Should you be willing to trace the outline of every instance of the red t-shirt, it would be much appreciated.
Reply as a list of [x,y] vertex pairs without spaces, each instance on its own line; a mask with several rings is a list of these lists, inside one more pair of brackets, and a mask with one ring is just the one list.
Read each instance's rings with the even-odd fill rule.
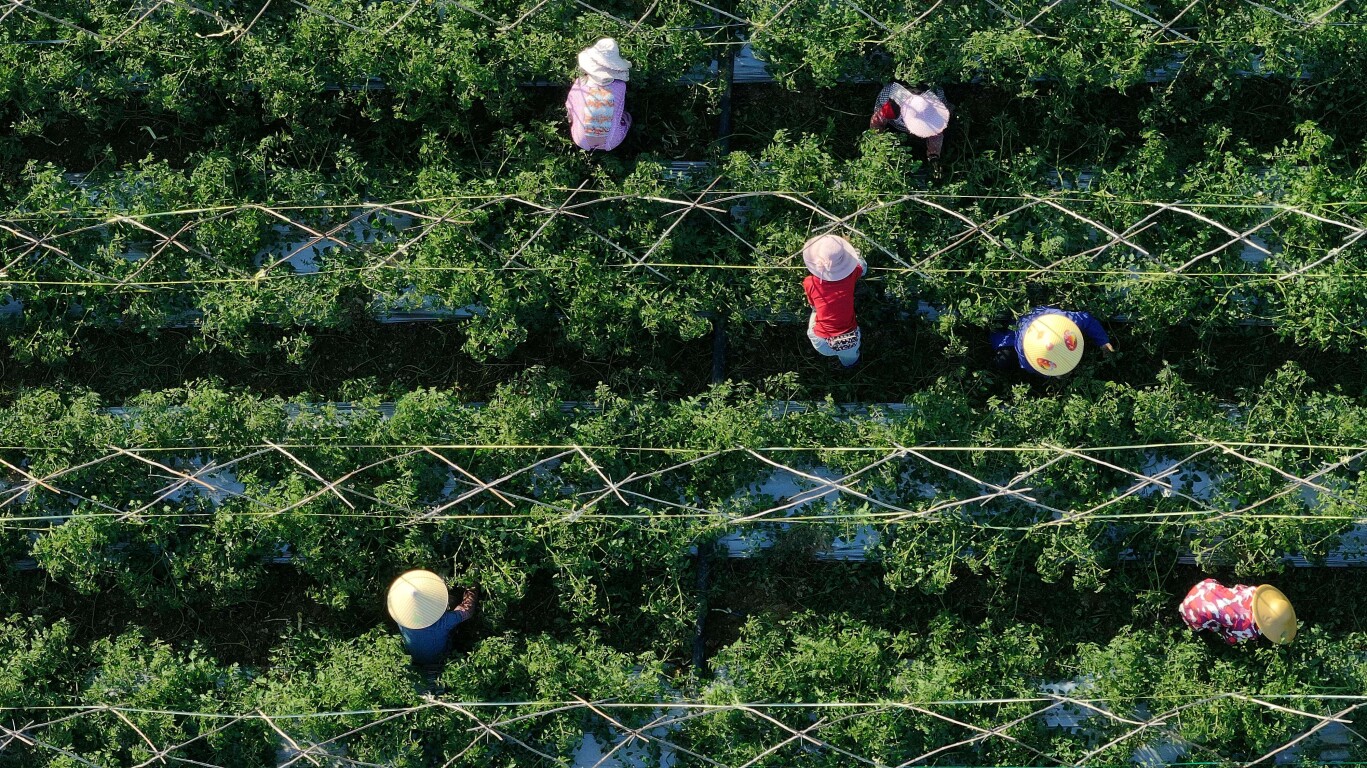
[[863,273],[863,266],[856,266],[855,270],[846,278],[836,281],[826,281],[809,274],[804,281],[804,289],[809,302],[815,311],[816,318],[813,328],[815,335],[822,338],[829,339],[854,330],[857,326],[854,307],[854,295],[856,282]]

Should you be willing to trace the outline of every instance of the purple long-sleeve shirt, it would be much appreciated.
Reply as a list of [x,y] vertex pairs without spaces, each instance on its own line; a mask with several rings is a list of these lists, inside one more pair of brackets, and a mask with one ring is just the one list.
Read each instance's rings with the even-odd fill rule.
[[1014,348],[1021,368],[1041,376],[1031,367],[1025,354],[1018,330],[1028,327],[1031,322],[1042,315],[1051,314],[1063,315],[1075,323],[1088,343],[1098,347],[1103,347],[1111,342],[1109,337],[1101,323],[1088,312],[1079,312],[1067,311],[1052,307],[1037,307],[1019,319],[1011,330],[995,332],[990,337],[992,348],[996,350]]

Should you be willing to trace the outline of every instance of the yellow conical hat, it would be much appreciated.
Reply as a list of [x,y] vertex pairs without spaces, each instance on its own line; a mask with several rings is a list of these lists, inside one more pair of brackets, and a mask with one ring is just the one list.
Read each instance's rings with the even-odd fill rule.
[[1070,372],[1078,365],[1084,350],[1084,340],[1078,325],[1062,314],[1045,314],[1036,318],[1024,329],[1020,330],[1022,347],[1028,364],[1037,372],[1046,376],[1060,376]]
[[445,583],[437,574],[424,570],[413,570],[400,575],[392,584],[388,592],[387,605],[391,617],[402,627],[413,630],[426,628],[437,622],[448,609],[449,594]]
[[1260,585],[1255,590],[1252,600],[1252,605],[1255,624],[1262,635],[1277,644],[1288,644],[1294,639],[1298,628],[1297,620],[1294,610],[1286,596],[1276,588],[1270,585]]

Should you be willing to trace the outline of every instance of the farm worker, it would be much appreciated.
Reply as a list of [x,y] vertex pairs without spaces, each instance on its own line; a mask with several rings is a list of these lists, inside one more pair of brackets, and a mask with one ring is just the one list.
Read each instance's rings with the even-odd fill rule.
[[944,134],[952,112],[941,88],[914,89],[899,81],[895,81],[885,86],[879,94],[869,128],[874,130],[895,129],[925,139],[927,143],[927,159],[933,163],[937,162],[943,148]]
[[1114,347],[1100,322],[1089,313],[1066,311],[1051,307],[1038,307],[1016,321],[1015,329],[991,333],[990,338],[996,357],[998,367],[1012,367],[1013,362],[1021,368],[1048,377],[1062,376],[1072,371],[1080,361],[1087,343],[1113,353]]
[[1285,595],[1273,586],[1267,585],[1256,586],[1236,585],[1232,588],[1208,578],[1193,586],[1181,604],[1179,610],[1185,623],[1194,631],[1213,630],[1231,644],[1263,636],[1278,644],[1289,644],[1297,633],[1297,621],[1294,610]]
[[446,584],[437,574],[424,570],[413,570],[400,575],[392,584],[388,592],[387,605],[389,613],[399,626],[407,648],[415,663],[425,665],[439,663],[447,652],[454,629],[472,615],[476,597],[474,590],[466,590],[459,605],[449,610],[449,594]]
[[622,143],[632,124],[632,118],[625,110],[626,84],[632,64],[622,57],[616,41],[611,38],[603,38],[578,54],[578,64],[585,74],[574,81],[565,102],[571,126],[571,135],[576,145],[585,150],[613,150]]
[[822,235],[808,239],[803,249],[803,258],[809,273],[803,285],[808,300],[813,309],[808,325],[808,336],[814,348],[823,356],[835,356],[846,370],[855,366],[860,358],[861,333],[855,318],[854,295],[856,281],[868,271],[867,263],[845,238],[832,235]]

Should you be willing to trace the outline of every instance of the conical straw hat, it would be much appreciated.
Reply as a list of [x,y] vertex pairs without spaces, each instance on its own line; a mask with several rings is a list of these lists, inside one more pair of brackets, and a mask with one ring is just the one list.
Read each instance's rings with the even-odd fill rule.
[[1262,635],[1277,644],[1288,644],[1294,639],[1298,628],[1295,612],[1286,596],[1276,588],[1270,585],[1261,585],[1256,588],[1253,596],[1252,603],[1255,624]]
[[1037,372],[1046,376],[1061,376],[1073,370],[1081,359],[1084,349],[1084,340],[1079,328],[1072,320],[1062,314],[1045,314],[1034,319],[1027,328],[1021,330],[1021,344],[1028,364]]
[[413,570],[400,575],[392,584],[388,592],[387,607],[392,618],[402,627],[415,630],[425,628],[437,622],[448,609],[449,594],[445,583],[437,574],[424,570]]

